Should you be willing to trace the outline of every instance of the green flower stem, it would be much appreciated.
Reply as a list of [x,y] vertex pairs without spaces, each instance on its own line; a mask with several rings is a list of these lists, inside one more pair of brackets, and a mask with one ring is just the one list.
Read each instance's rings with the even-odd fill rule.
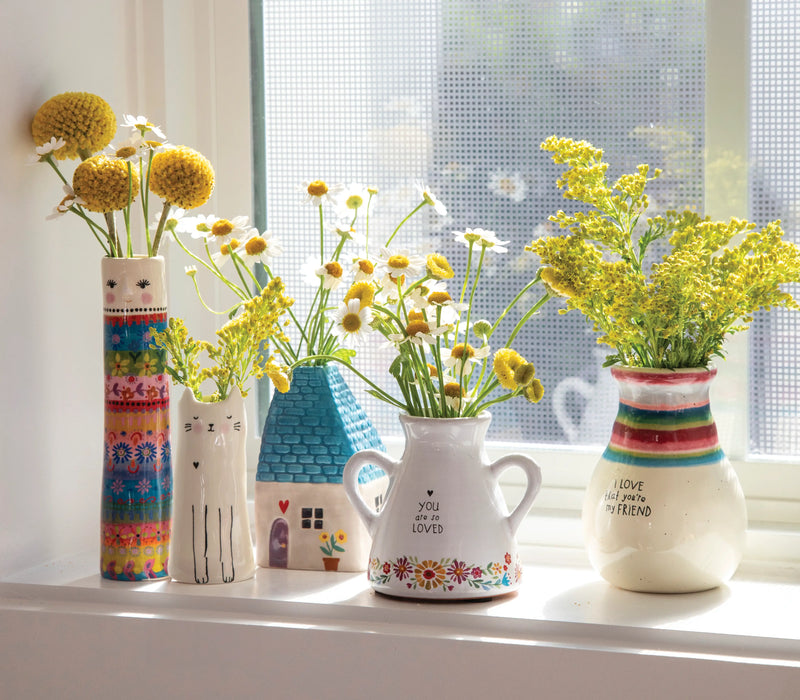
[[94,222],[85,214],[80,206],[74,204],[68,208],[73,213],[84,219],[89,226],[90,230],[96,239],[101,245],[106,256],[113,257],[111,253],[110,242],[106,231],[99,226]]
[[[127,257],[133,257],[133,249],[131,231],[131,205],[133,200],[132,165],[130,161],[127,161],[128,179],[128,201],[123,211],[123,216],[126,228],[127,248]],[[147,223],[145,218],[145,224]]]
[[417,212],[427,204],[424,200],[412,210],[398,225],[393,232],[386,241],[384,245],[388,247],[402,226]]
[[354,367],[348,362],[336,356],[330,355],[311,355],[298,360],[290,366],[290,371],[297,367],[314,362],[321,361],[325,363],[332,361],[338,362],[346,367],[363,381],[371,387],[375,395],[382,400],[395,406],[401,409],[407,408],[391,396]]
[[[166,222],[168,218],[171,206],[171,204],[165,201],[162,210],[154,239],[153,239],[151,256],[157,256]],[[182,247],[186,250],[184,246]]]
[[517,323],[509,336],[505,347],[509,347],[517,335],[522,329],[531,317],[539,311],[549,299],[553,297],[552,293],[546,292],[521,318]]
[[216,265],[210,264],[189,250],[180,239],[176,231],[172,231],[173,237],[176,242],[187,255],[219,279],[233,292],[245,302],[250,297],[237,286],[229,281],[220,271]]

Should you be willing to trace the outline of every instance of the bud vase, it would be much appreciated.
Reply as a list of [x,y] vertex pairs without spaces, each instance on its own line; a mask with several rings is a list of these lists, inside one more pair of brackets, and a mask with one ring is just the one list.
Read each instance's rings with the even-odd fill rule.
[[225,400],[214,402],[198,402],[188,388],[178,402],[177,421],[181,430],[173,459],[174,487],[173,522],[169,574],[175,580],[183,583],[216,584],[245,580],[253,577],[255,568],[246,495],[246,446],[247,426],[244,399],[236,387]]
[[108,579],[131,581],[167,577],[169,550],[172,488],[169,421],[169,380],[165,370],[166,351],[150,349],[152,328],[162,331],[167,323],[165,261],[159,257],[103,258],[101,264],[104,305],[105,435],[101,517],[101,574]]
[[[374,590],[387,595],[424,600],[460,600],[492,597],[516,591],[520,584],[522,568],[515,538],[516,532],[531,506],[541,484],[541,473],[535,462],[524,455],[511,454],[490,463],[484,447],[484,439],[492,416],[486,412],[474,418],[435,418],[400,416],[406,439],[405,450],[399,461],[372,450],[361,451],[349,460],[344,471],[344,489],[373,538],[369,561],[369,580]],[[363,499],[358,486],[358,477],[363,466],[372,464],[380,466],[390,477],[389,492],[379,512]],[[511,467],[518,467],[526,473],[527,486],[520,503],[509,513],[498,484],[500,473]]]
[[721,449],[709,402],[709,386],[717,371],[705,368],[669,370],[615,367],[610,370],[619,387],[619,406],[610,441],[592,475],[583,506],[584,537],[590,561],[598,573],[614,586],[635,591],[670,593],[701,591],[721,585],[735,573],[744,549],[747,521],[745,502],[737,475]]

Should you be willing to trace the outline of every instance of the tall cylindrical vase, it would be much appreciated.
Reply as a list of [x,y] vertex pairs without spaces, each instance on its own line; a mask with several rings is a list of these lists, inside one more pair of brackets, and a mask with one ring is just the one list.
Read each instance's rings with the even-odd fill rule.
[[619,386],[619,406],[610,441],[589,482],[583,508],[584,537],[589,557],[596,570],[612,584],[628,590],[671,593],[698,591],[719,586],[733,575],[742,557],[747,523],[745,501],[737,476],[721,449],[709,402],[709,386],[717,370],[695,369],[663,370],[615,367],[611,371]]
[[171,519],[172,487],[169,416],[169,380],[165,368],[167,351],[151,349],[152,329],[163,330],[167,322],[165,260],[160,257],[102,258],[104,334],[105,416],[105,442],[101,518],[101,573],[104,578],[130,581],[167,577]]

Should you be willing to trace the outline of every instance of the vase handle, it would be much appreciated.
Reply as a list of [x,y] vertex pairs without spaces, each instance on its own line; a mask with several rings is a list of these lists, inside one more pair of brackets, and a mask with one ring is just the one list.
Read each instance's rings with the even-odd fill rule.
[[399,463],[391,458],[383,452],[371,448],[354,453],[345,465],[343,471],[343,487],[346,495],[365,525],[370,536],[374,536],[379,516],[362,498],[358,485],[358,476],[363,467],[369,465],[375,465],[384,470],[390,479],[396,470]]
[[489,466],[495,478],[499,478],[500,474],[507,469],[513,467],[518,467],[524,471],[527,477],[527,487],[522,499],[516,507],[507,518],[512,535],[515,535],[523,520],[528,513],[540,489],[542,480],[541,469],[533,459],[521,454],[510,454],[502,457]]

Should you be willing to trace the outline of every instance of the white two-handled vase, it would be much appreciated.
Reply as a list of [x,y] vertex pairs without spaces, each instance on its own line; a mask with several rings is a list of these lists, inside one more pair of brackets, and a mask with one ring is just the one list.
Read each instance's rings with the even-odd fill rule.
[[[487,598],[515,591],[520,586],[521,566],[515,534],[533,503],[541,484],[541,473],[537,464],[525,455],[512,454],[490,463],[483,442],[491,419],[490,414],[484,413],[477,417],[448,419],[399,416],[407,439],[402,458],[395,460],[376,450],[364,450],[353,455],[344,468],[342,486],[372,537],[368,574],[373,589],[384,594],[417,599],[440,600]],[[377,509],[362,498],[358,481],[359,473],[366,465],[375,465],[387,472],[390,482],[384,501]],[[526,490],[519,504],[509,512],[499,487],[499,475],[511,466],[521,468],[527,476]]]

